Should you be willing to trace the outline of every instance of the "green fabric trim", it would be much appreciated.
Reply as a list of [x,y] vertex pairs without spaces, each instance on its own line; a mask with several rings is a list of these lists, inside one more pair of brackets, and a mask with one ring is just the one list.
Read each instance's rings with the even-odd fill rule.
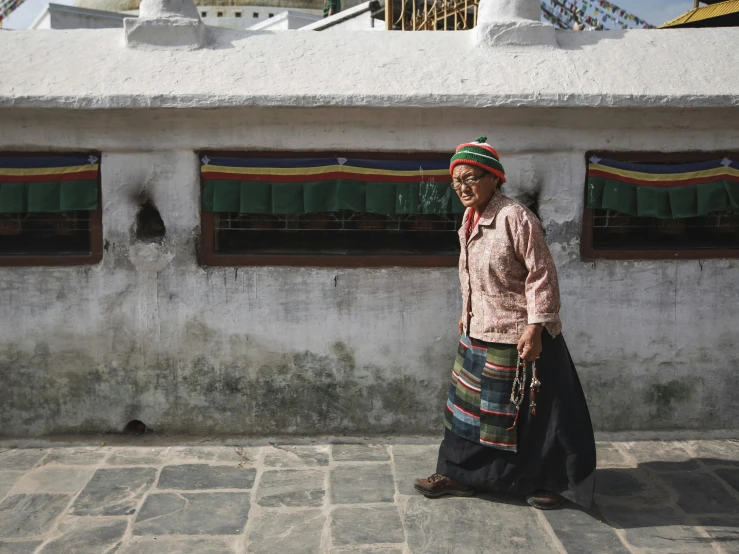
[[639,185],[608,179],[591,177],[588,181],[587,204],[588,208],[613,210],[627,215],[668,219],[686,218],[706,215],[713,212],[739,211],[739,182],[725,180],[704,184],[669,187],[654,187]]
[[59,212],[85,210],[94,210],[98,208],[98,185],[96,180],[77,180],[75,181],[41,182],[0,182],[0,213],[18,213]]
[[339,179],[323,181],[292,183],[272,183],[256,181],[204,180],[202,207],[204,211],[262,214],[293,214],[327,212],[346,210],[362,213],[376,213],[388,215],[461,213],[465,210],[457,195],[450,187],[448,182],[438,183],[404,183],[372,182]]

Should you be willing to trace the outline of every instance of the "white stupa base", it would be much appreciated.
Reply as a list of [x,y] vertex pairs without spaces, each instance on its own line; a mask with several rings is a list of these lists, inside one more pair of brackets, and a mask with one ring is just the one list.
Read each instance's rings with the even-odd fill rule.
[[479,22],[475,29],[475,39],[478,44],[493,46],[544,46],[557,47],[555,28],[549,24],[527,20],[519,19],[509,21]]
[[146,19],[140,18],[128,18],[124,20],[124,26],[126,45],[130,48],[154,50],[168,49],[179,50],[195,50],[203,47],[206,41],[206,27],[200,19],[176,17]]

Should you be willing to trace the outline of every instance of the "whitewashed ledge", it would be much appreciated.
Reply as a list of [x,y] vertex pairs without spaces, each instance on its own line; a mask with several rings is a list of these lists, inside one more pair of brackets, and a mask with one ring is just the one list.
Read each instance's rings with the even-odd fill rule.
[[0,108],[122,109],[131,108],[308,107],[457,107],[461,108],[530,107],[726,108],[739,106],[739,28],[584,32],[556,31],[556,45],[481,45],[472,32],[373,32],[296,33],[254,32],[208,28],[206,46],[192,51],[126,49],[121,30],[19,31],[0,33]]

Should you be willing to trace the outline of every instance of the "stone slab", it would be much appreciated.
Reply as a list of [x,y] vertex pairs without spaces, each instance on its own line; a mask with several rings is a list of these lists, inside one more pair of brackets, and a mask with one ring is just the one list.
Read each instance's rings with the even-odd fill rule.
[[132,536],[120,554],[235,554],[241,550],[237,547],[242,538],[203,537],[161,536],[157,537],[145,536]]
[[297,507],[315,507],[323,505],[325,494],[325,472],[316,470],[273,470],[263,472],[257,491],[257,503],[264,507],[276,507],[280,506]]
[[275,447],[273,446],[266,448],[264,459],[264,465],[268,467],[279,468],[313,467],[328,466],[329,460],[329,445],[322,446],[283,446]]
[[698,462],[680,443],[672,441],[645,441],[643,442],[633,442],[624,444],[629,453],[636,458],[640,465],[656,471],[685,471],[697,469],[700,466]]
[[41,549],[40,554],[99,554],[114,551],[117,545],[119,545],[126,531],[128,523],[126,519],[120,518],[101,520],[86,518],[70,518],[58,526],[61,536],[49,542]]
[[672,554],[691,554],[707,552],[714,552],[710,542],[698,529],[687,525],[685,519],[671,507],[650,507],[603,505],[601,509],[608,522],[618,528],[624,529],[628,543],[632,546],[638,548],[648,548],[653,552],[662,552]]
[[645,472],[637,468],[611,468],[607,469],[598,469],[596,473],[595,486],[595,493],[600,501],[611,501],[618,500],[630,502],[638,499],[641,504],[646,503],[656,505],[665,505],[671,502],[668,491],[663,487],[653,482]]
[[678,505],[688,514],[724,514],[739,513],[739,502],[730,494],[726,490],[716,477],[709,474],[693,472],[678,472],[661,475],[663,479],[669,482],[678,494]]
[[326,517],[321,510],[312,509],[292,511],[288,513],[272,511],[262,511],[259,518],[254,522],[247,536],[247,545],[246,553],[251,554],[300,554],[321,552],[322,538]]
[[77,468],[69,467],[65,468],[55,467],[42,467],[30,471],[23,476],[16,484],[11,492],[14,494],[23,493],[35,493],[39,492],[58,493],[75,493],[81,490],[90,479],[94,471],[92,468]]
[[597,462],[597,468],[623,468],[634,467],[636,464],[626,456],[623,453],[613,442],[596,442]]
[[97,464],[110,454],[110,449],[103,447],[72,447],[68,448],[55,448],[48,450],[47,456],[41,461],[41,465],[73,465],[88,466]]
[[136,519],[133,530],[135,535],[235,535],[242,533],[247,521],[250,508],[250,495],[246,493],[222,492],[210,492],[208,493],[152,493],[146,499]]
[[387,502],[394,502],[395,487],[390,464],[378,463],[376,464],[346,465],[340,465],[331,469],[330,478],[331,501],[335,504],[349,504]]
[[729,517],[724,516],[720,517],[699,518],[700,523],[715,542],[727,554],[739,554],[739,517]]
[[24,474],[24,471],[0,470],[0,500],[2,500],[15,484],[19,480],[20,480]]
[[225,466],[213,466],[205,464],[188,464],[167,466],[162,469],[157,485],[159,489],[198,490],[213,489],[250,489],[254,483],[257,469]]
[[116,468],[97,470],[90,481],[80,494],[75,501],[71,511],[71,515],[86,516],[118,516],[134,514],[144,495],[154,482],[157,470],[153,468]]
[[20,494],[9,496],[0,503],[0,539],[8,539],[41,537],[50,530],[55,520],[66,508],[71,498],[67,495],[55,494]]
[[408,545],[411,551],[426,554],[469,554],[493,551],[497,554],[524,554],[556,552],[557,547],[547,532],[540,524],[535,510],[521,502],[500,495],[497,502],[489,501],[482,498],[444,498],[432,500],[420,496],[409,498],[405,511],[404,523],[408,539]]
[[620,554],[630,554],[627,550],[612,527],[604,522],[602,515],[596,507],[587,510],[568,503],[564,508],[556,510],[548,510],[542,512],[549,523],[568,554],[590,554],[597,553]]
[[439,448],[439,444],[433,445],[392,445],[391,447],[395,464],[395,474],[399,493],[406,495],[418,495],[413,486],[415,478],[423,478],[435,474]]
[[224,464],[244,466],[251,466],[255,464],[258,459],[260,448],[229,446],[208,447],[194,446],[183,446],[181,447],[172,447],[168,453],[169,463],[184,463],[207,462],[214,464]]
[[0,540],[0,554],[33,554],[38,547],[43,541],[6,542]]
[[334,509],[332,513],[331,529],[333,544],[337,546],[385,543],[403,543],[405,539],[403,529],[397,507],[393,505],[380,506],[342,507]]
[[115,449],[110,455],[105,463],[109,465],[128,466],[146,465],[151,466],[163,465],[166,462],[168,454],[168,448],[133,447]]
[[332,459],[335,461],[388,461],[390,458],[388,452],[387,446],[383,445],[342,444],[336,444],[332,446]]
[[739,469],[731,469],[719,468],[714,470],[714,473],[727,483],[735,490],[739,492]]
[[10,450],[0,451],[0,469],[5,470],[27,470],[32,468],[45,456],[45,452],[39,449],[12,449]]

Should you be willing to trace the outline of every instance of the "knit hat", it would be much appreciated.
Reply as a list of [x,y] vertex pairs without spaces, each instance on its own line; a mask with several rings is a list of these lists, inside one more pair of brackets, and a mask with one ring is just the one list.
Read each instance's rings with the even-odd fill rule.
[[457,149],[455,155],[451,158],[450,165],[450,172],[452,172],[457,165],[466,164],[476,166],[495,175],[500,178],[502,182],[506,183],[505,173],[504,169],[499,160],[499,156],[495,149],[490,145],[486,143],[487,137],[480,137],[474,142],[461,144]]

